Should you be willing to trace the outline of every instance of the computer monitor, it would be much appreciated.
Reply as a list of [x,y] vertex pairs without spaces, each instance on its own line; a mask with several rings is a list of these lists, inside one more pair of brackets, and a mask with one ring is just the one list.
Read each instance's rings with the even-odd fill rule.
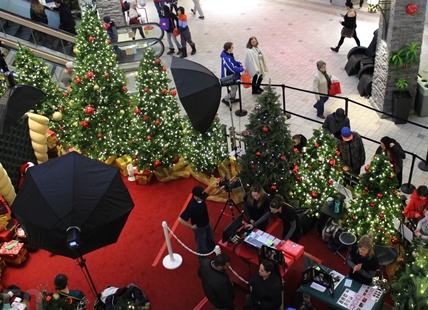
[[237,235],[238,230],[243,226],[244,211],[242,211],[223,231],[222,238],[222,242],[225,243],[231,241],[232,238],[236,235]]

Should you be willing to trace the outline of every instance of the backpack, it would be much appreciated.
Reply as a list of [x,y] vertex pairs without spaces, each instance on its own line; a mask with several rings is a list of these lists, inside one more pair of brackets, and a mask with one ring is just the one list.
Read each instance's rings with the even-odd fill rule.
[[124,1],[123,3],[122,1],[122,12],[124,12],[129,11],[130,7],[130,3],[128,1]]
[[325,242],[329,242],[337,233],[340,228],[341,230],[341,225],[339,221],[334,220],[331,218],[330,218],[325,225],[322,231],[322,240]]
[[161,17],[160,20],[160,27],[161,29],[166,31],[169,30],[170,26],[170,23],[169,18],[165,17]]

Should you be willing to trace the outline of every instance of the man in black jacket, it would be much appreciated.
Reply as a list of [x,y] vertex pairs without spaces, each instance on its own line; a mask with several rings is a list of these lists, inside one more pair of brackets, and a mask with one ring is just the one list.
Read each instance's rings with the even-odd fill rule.
[[233,302],[235,295],[233,285],[226,271],[230,263],[230,258],[226,255],[220,254],[213,260],[207,260],[209,259],[202,260],[198,270],[198,275],[201,279],[204,292],[210,303],[214,305],[215,310],[235,310],[235,306]]
[[60,29],[75,35],[77,34],[75,28],[75,22],[70,9],[63,1],[64,0],[54,0],[56,6],[59,13],[60,19],[60,24],[59,29]]
[[341,128],[346,127],[350,128],[350,122],[349,118],[345,115],[345,111],[341,108],[338,108],[336,111],[328,115],[324,122],[323,126],[322,127],[330,134],[334,137],[335,137],[339,140],[341,140]]

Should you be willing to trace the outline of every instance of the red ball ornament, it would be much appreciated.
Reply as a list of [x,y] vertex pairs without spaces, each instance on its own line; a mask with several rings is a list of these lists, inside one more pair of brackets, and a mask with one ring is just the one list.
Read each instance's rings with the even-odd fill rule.
[[81,82],[81,78],[77,77],[75,79],[75,83],[78,84],[82,83]]
[[149,134],[149,136],[147,136],[147,140],[150,141],[152,140],[152,138]]
[[340,156],[341,152],[340,154],[340,151],[335,151],[335,155],[338,156]]
[[143,90],[145,91],[143,92],[147,92],[145,93],[149,92],[149,88],[147,87],[146,86]]
[[326,182],[330,185],[334,184],[333,183],[333,180],[331,179],[330,179]]
[[255,169],[256,167],[256,165],[252,164],[251,167],[251,169]]
[[100,133],[98,133],[97,137],[98,135],[98,139],[99,137],[100,139],[104,136]]
[[400,263],[404,263],[404,258],[402,256],[399,260]]
[[283,161],[286,161],[286,156],[283,155],[279,158]]
[[135,142],[135,140],[131,140],[131,144],[134,144]]
[[266,133],[270,130],[269,129],[267,126],[264,126],[262,129],[263,132]]
[[380,213],[379,216],[379,218],[384,219],[385,215],[382,213]]
[[299,153],[299,150],[296,148],[295,148],[292,150],[296,153]]
[[382,193],[378,193],[377,196],[378,198],[382,198],[383,197]]
[[261,107],[257,105],[256,105],[254,108],[254,110],[257,110]]
[[104,75],[105,78],[108,78],[109,77],[109,73],[107,72],[105,72]]
[[391,179],[395,178],[393,177],[395,176],[391,174],[389,177]]
[[94,40],[94,37],[92,36],[91,36],[87,39],[91,42],[95,41]]
[[162,89],[162,94],[166,94],[167,93],[167,89],[163,88],[165,89]]
[[161,161],[159,160],[155,160],[154,165],[156,167],[162,166],[161,165]]
[[296,175],[299,171],[299,167],[296,165],[294,165],[293,170],[293,171]]
[[162,69],[162,71],[167,71],[167,68],[164,66]]
[[395,245],[399,243],[399,239],[395,236],[392,236],[391,241],[391,243]]
[[312,169],[312,166],[310,165],[307,166],[308,169]]
[[311,195],[313,198],[317,198],[318,197],[318,193],[314,191],[313,192],[312,190]]
[[380,231],[381,231],[381,227],[378,227],[377,230]]
[[60,131],[63,131],[64,129],[63,125],[62,127],[61,125],[59,128]]
[[82,128],[87,129],[89,127],[89,123],[86,121],[81,121],[81,127],[84,127]]
[[85,114],[89,115],[93,115],[95,110],[92,106],[86,106],[85,109]]
[[135,155],[133,157],[134,160],[138,159],[138,157],[139,156]]
[[371,208],[372,207],[375,207],[375,203],[370,203]]
[[364,190],[367,191],[368,191],[368,187],[364,187]]
[[134,113],[138,115],[142,112],[141,111],[138,107],[134,109]]
[[63,95],[63,97],[67,97],[68,96],[68,92],[64,92]]
[[177,93],[176,90],[175,91],[174,89],[170,91],[170,95],[175,96],[176,96]]
[[277,190],[277,186],[275,185],[273,185],[269,188],[273,191],[276,191]]
[[128,90],[126,86],[122,86],[122,91],[126,92]]
[[105,118],[103,118],[103,122],[106,122],[108,120]]
[[88,79],[92,79],[94,77],[94,73],[90,71],[88,72],[87,72],[86,76]]
[[161,124],[160,120],[156,120],[155,123],[155,125],[160,125]]
[[261,152],[259,151],[257,151],[255,155],[258,157],[262,156],[261,155]]
[[370,166],[368,165],[366,165],[364,169],[366,170],[364,171],[369,171],[370,170]]
[[110,44],[110,39],[109,39],[105,41],[108,43],[106,44]]
[[354,214],[352,217],[353,220],[356,220],[357,218],[356,214],[355,216]]
[[302,180],[302,178],[301,177],[298,177],[297,176],[296,181],[301,182]]
[[416,12],[417,14],[418,8],[416,4],[410,4],[408,5],[407,5],[406,9],[406,13],[410,15],[414,15]]
[[179,159],[179,156],[177,155],[175,155],[172,162],[174,164],[178,163]]
[[397,190],[393,190],[393,194],[395,195],[399,192]]
[[336,164],[336,160],[335,159],[331,159],[329,162],[330,165],[334,167]]
[[150,119],[149,118],[146,114],[144,117],[143,115],[143,121],[146,122]]
[[161,62],[159,58],[156,58],[154,62],[156,63],[154,64],[160,64]]
[[316,148],[320,147],[319,146],[319,145],[316,141],[314,144],[315,149]]
[[64,110],[63,106],[60,106],[59,109],[62,113]]

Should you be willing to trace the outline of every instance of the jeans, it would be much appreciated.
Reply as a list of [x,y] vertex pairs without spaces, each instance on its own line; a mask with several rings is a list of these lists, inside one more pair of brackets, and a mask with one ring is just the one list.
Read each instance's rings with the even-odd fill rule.
[[317,116],[322,116],[324,113],[324,103],[330,98],[325,96],[320,96],[320,100],[315,103],[315,106],[317,110]]
[[180,49],[182,48],[182,47],[175,36],[170,32],[166,32],[168,44],[169,44],[169,48],[173,50],[174,49],[173,40],[179,50]]
[[162,18],[163,17],[162,12],[162,8],[164,4],[164,1],[160,2],[154,2],[154,4],[156,8],[159,18]]
[[[195,236],[196,248],[196,252],[201,254],[205,254],[210,252],[215,248],[214,233],[211,225],[210,222],[207,226],[203,227],[199,227],[193,230]],[[206,258],[205,256],[197,256],[200,261]]]
[[236,93],[238,89],[238,85],[231,85],[230,88],[230,93],[227,94],[223,99],[227,101],[229,100],[229,96],[231,100],[237,99],[236,98]]

